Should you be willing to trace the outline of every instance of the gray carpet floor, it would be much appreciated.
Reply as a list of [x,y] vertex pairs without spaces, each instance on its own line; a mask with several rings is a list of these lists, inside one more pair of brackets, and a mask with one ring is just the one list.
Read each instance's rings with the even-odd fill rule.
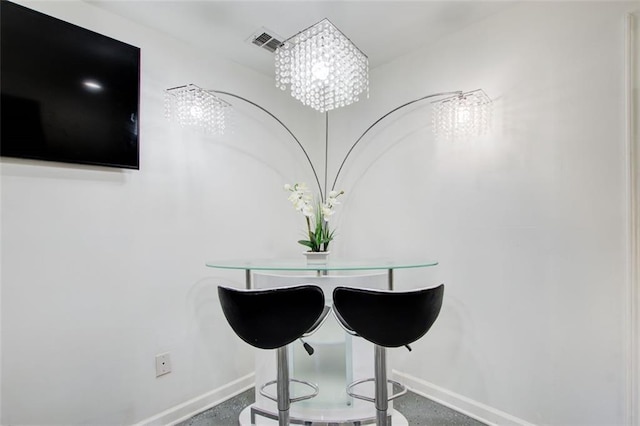
[[[410,391],[404,395],[394,400],[394,408],[406,417],[410,426],[481,426],[485,424],[434,402]],[[241,411],[255,401],[254,389],[250,389],[226,401],[179,424],[178,426],[235,426],[239,425],[238,419]]]

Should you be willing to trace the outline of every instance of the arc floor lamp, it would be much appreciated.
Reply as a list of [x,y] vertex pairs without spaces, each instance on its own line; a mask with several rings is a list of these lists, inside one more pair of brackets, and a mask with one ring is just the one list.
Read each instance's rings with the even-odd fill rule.
[[[368,58],[360,49],[327,19],[323,20],[303,30],[281,43],[275,52],[275,83],[278,88],[290,91],[291,95],[305,105],[325,114],[326,132],[324,188],[320,181],[317,171],[302,143],[284,123],[267,109],[244,97],[227,91],[203,89],[193,84],[182,85],[165,90],[165,115],[184,126],[198,127],[208,133],[222,134],[226,127],[226,121],[231,105],[223,97],[232,98],[245,102],[259,109],[272,118],[284,128],[303,152],[313,172],[319,191],[321,200],[324,201],[327,190],[328,112],[358,101],[362,95],[369,97]],[[351,146],[341,163],[332,184],[331,189],[335,189],[340,173],[351,154],[367,133],[379,123],[403,108],[430,99],[438,99],[432,102],[432,127],[437,136],[446,139],[454,139],[465,136],[484,134],[490,126],[492,101],[481,88],[469,92],[456,91],[433,93],[407,102],[391,110],[373,122]]]

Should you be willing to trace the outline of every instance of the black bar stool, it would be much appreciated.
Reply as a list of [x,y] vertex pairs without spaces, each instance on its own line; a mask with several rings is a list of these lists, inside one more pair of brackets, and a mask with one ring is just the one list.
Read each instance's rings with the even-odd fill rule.
[[[219,286],[218,293],[223,312],[231,327],[242,340],[256,348],[277,350],[277,380],[266,383],[260,389],[261,394],[277,403],[279,426],[285,426],[290,424],[289,411],[291,403],[315,397],[318,393],[318,387],[311,383],[289,378],[287,345],[307,335],[321,325],[329,310],[325,305],[323,291],[316,285],[301,285],[299,286],[257,290],[241,290]],[[290,398],[289,381],[305,384],[313,389],[313,393],[295,398]],[[275,383],[277,392],[275,397],[265,392],[265,388]],[[270,414],[259,410],[259,414],[273,418]],[[312,352],[305,343],[305,348],[311,354]]]
[[[335,288],[333,294],[333,309],[335,316],[348,333],[362,337],[374,344],[375,368],[375,377],[371,379],[358,380],[347,386],[347,393],[353,397],[375,403],[376,408],[376,425],[390,425],[387,413],[389,401],[405,393],[407,388],[398,382],[387,380],[386,363],[386,348],[405,346],[410,350],[409,344],[424,336],[438,317],[443,302],[444,284],[437,287],[404,292],[386,291],[341,287]],[[375,397],[372,398],[354,393],[353,388],[362,383],[371,381],[375,382]],[[402,390],[389,398],[387,389],[388,382],[398,385]]]

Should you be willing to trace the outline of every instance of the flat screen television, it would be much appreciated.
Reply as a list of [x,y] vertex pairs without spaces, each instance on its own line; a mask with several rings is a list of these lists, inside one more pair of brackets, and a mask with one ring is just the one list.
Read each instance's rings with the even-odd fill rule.
[[0,68],[1,116],[0,155],[4,156],[135,169],[139,169],[139,111],[140,49],[125,43],[10,2],[2,0],[0,4]]

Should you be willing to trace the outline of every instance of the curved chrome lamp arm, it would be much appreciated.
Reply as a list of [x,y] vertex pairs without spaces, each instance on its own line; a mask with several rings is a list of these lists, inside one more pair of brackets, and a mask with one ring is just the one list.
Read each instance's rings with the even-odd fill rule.
[[[331,190],[334,190],[338,179],[343,168],[347,160],[355,148],[368,132],[380,122],[393,113],[403,108],[426,99],[443,96],[448,96],[463,95],[463,91],[452,91],[448,92],[441,92],[421,97],[403,104],[391,110],[379,118],[368,127],[353,144],[348,151],[339,167],[332,185]],[[324,193],[316,170],[306,150],[299,140],[287,126],[278,118],[272,113],[263,107],[256,103],[239,95],[229,92],[217,90],[205,90],[212,93],[230,96],[243,101],[263,111],[275,120],[290,134],[304,154],[311,168],[319,190],[321,200],[324,200]],[[325,186],[326,184],[327,170],[325,170]]]
[[312,170],[320,192],[320,197],[323,201],[324,199],[323,191],[319,180],[318,175],[312,162],[307,152],[299,140],[285,124],[272,113],[263,107],[254,102],[243,97],[229,92],[214,90],[207,90],[213,93],[219,94],[226,95],[239,99],[248,103],[258,108],[270,116],[278,122],[293,138],[303,152]]
[[381,121],[388,116],[393,113],[405,107],[420,101],[431,98],[441,96],[457,95],[461,95],[464,93],[461,91],[453,91],[451,92],[444,92],[432,94],[422,97],[406,103],[395,108],[385,114],[368,127],[364,132],[355,142],[351,147],[344,158],[336,174],[331,190],[334,190],[340,173],[348,158],[354,149],[365,135],[375,126]]

